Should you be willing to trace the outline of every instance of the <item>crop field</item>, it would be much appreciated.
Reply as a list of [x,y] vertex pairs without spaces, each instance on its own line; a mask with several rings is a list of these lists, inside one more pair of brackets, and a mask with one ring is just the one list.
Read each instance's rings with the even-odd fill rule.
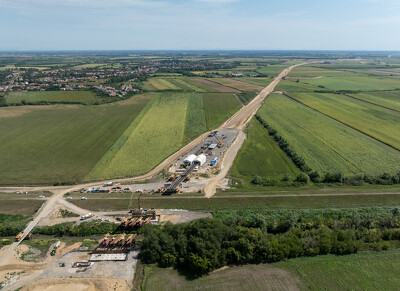
[[11,92],[6,95],[5,99],[7,104],[16,103],[21,103],[22,101],[31,102],[45,101],[58,102],[67,102],[82,103],[86,104],[95,102],[98,99],[94,93],[90,91],[32,91],[28,92]]
[[198,92],[204,92],[205,90],[196,86],[193,84],[189,82],[186,81],[189,79],[183,78],[176,78],[172,79],[172,77],[169,81],[180,87],[184,90]]
[[364,91],[377,90],[391,90],[400,88],[400,79],[391,78],[385,77],[385,78],[362,76],[347,76],[342,73],[340,75],[333,77],[326,77],[314,79],[300,80],[300,82],[316,86],[322,86],[328,89],[335,90],[360,90]]
[[276,94],[271,94],[258,113],[262,118],[282,135],[299,155],[304,158],[310,167],[321,172],[335,172],[340,171],[346,174],[358,174],[362,173],[373,174],[380,174],[384,172],[393,172],[398,171],[392,166],[400,164],[400,153],[393,149],[316,111],[309,108],[285,96]]
[[270,65],[257,70],[258,72],[263,73],[268,75],[268,77],[276,77],[280,72],[284,70],[287,66],[277,65]]
[[[385,206],[396,207],[400,206],[400,194],[368,194],[370,195],[358,194],[329,196],[321,195],[299,196],[277,197],[265,195],[258,195],[254,196],[248,195],[239,196],[235,195],[231,196],[227,192],[225,196],[217,196],[211,198],[183,196],[163,197],[144,199],[141,200],[141,206],[145,208],[174,209],[183,209],[197,211],[223,211],[246,210],[266,210],[289,209],[316,209],[339,208],[352,208],[378,206]],[[109,197],[108,199],[95,198],[86,200],[71,200],[70,202],[82,208],[94,211],[126,211],[130,203],[130,198],[123,199]]]
[[202,123],[206,123],[206,114],[205,114],[203,98],[202,94],[190,94],[189,97],[187,108],[186,120],[184,134],[184,144],[191,140],[203,133],[206,129]]
[[388,108],[398,111],[400,111],[400,91],[379,91],[377,92],[372,92],[364,93],[352,94],[348,95],[371,103]]
[[237,267],[232,267],[223,270],[215,271],[208,275],[194,280],[188,280],[178,274],[177,270],[169,269],[164,269],[153,267],[146,275],[144,279],[144,290],[206,290],[225,291],[236,290],[240,291],[255,290],[296,290],[300,285],[300,279],[284,269],[278,268],[271,265],[263,264],[265,265],[249,265]]
[[107,151],[142,110],[152,96],[151,94],[135,95],[132,99],[116,103],[96,106],[66,105],[28,106],[0,108],[0,165],[0,178],[1,184],[39,184],[48,183],[52,184],[57,182],[74,183],[80,181],[87,175],[97,162]]
[[252,84],[260,86],[264,88],[269,85],[269,83],[273,80],[269,78],[259,77],[244,77],[242,78],[238,78],[234,79],[237,80]]
[[400,115],[368,103],[360,102],[351,98],[335,94],[301,93],[288,93],[289,96],[314,109],[356,129],[373,137],[395,148],[400,150]]
[[252,179],[256,176],[264,177],[281,178],[287,173],[293,177],[300,173],[297,167],[293,163],[279,147],[277,143],[269,136],[267,131],[256,119],[252,119],[248,128],[247,138],[240,150],[231,169],[231,174],[236,177],[248,179]]
[[223,92],[236,93],[240,93],[240,91],[236,89],[224,86],[206,79],[202,78],[192,78],[188,79],[185,79],[185,81],[190,83],[196,86],[197,87],[201,88],[207,92]]
[[282,80],[278,85],[276,88],[276,91],[297,91],[301,92],[303,91],[307,92],[308,91],[320,90],[322,89],[315,86],[314,86],[302,83],[290,80]]
[[188,98],[188,94],[182,93],[159,93],[154,97],[137,122],[133,122],[124,133],[101,160],[100,160],[85,180],[123,177],[137,175],[148,172],[170,155],[181,147],[184,136],[185,121]]
[[304,289],[321,290],[397,290],[400,283],[400,279],[398,275],[400,271],[400,249],[394,249],[389,251],[377,252],[365,252],[343,256],[335,256],[331,255],[293,259],[273,264],[274,267],[280,267],[289,270],[300,276],[301,280],[304,285]]
[[220,84],[226,86],[231,87],[238,90],[243,91],[260,91],[265,87],[259,86],[261,85],[256,85],[249,83],[244,82],[239,80],[226,78],[213,78],[212,81]]
[[31,215],[40,208],[43,203],[45,202],[44,200],[36,199],[1,199],[0,206],[0,213],[3,214],[8,214],[19,215],[17,214],[26,215]]
[[225,93],[203,93],[204,110],[205,110],[207,125],[212,129],[218,126],[229,117],[235,113],[236,111],[240,109],[241,105],[233,94]]

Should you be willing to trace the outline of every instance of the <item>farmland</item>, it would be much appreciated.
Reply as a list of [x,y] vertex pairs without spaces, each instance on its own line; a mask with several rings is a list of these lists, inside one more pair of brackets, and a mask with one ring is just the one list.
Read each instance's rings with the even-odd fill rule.
[[132,123],[119,139],[100,161],[96,165],[86,179],[101,179],[121,177],[137,175],[144,173],[152,169],[168,156],[180,148],[184,135],[185,120],[188,97],[187,94],[159,93],[155,97],[145,110],[143,116],[136,122]]
[[378,91],[376,92],[361,93],[355,94],[351,94],[352,97],[368,102],[381,106],[392,109],[398,111],[400,111],[400,91]]
[[365,252],[344,256],[333,256],[333,255],[293,259],[273,264],[249,265],[230,268],[214,272],[207,276],[194,280],[187,280],[172,269],[162,269],[154,267],[146,274],[144,285],[147,290],[169,290],[176,287],[183,290],[199,287],[203,290],[252,290],[278,289],[283,290],[293,289],[310,290],[346,290],[351,286],[353,290],[395,290],[400,283],[397,277],[400,267],[399,261],[400,251],[397,249],[384,252]]
[[228,87],[233,87],[231,88],[237,89],[241,91],[261,91],[265,86],[256,85],[249,83],[244,82],[240,80],[235,79],[223,78],[213,78],[212,81]]
[[397,149],[400,149],[400,115],[383,109],[371,104],[364,103],[335,94],[301,93],[288,93],[289,96],[318,111],[358,130],[375,138]]
[[256,176],[278,178],[282,178],[285,173],[295,176],[299,173],[298,169],[279,147],[277,143],[269,136],[267,131],[257,120],[253,120],[248,127],[247,139],[240,150],[231,170],[231,174],[236,177],[252,179]]
[[400,161],[400,153],[373,139],[328,117],[293,100],[282,95],[272,94],[267,101],[259,110],[259,114],[262,118],[282,135],[299,155],[304,158],[310,167],[314,170],[322,172],[332,172],[341,171],[347,174],[355,174],[364,173],[375,174],[396,171],[392,165],[398,165]]
[[57,102],[61,103],[64,102],[77,103],[81,103],[85,104],[94,102],[98,99],[94,93],[89,91],[38,91],[34,92],[32,91],[30,92],[12,92],[6,95],[5,99],[8,104],[18,103],[25,102],[38,102],[42,101]]
[[240,104],[237,100],[233,94],[225,93],[203,93],[204,110],[205,110],[207,125],[211,128],[215,128],[230,116],[234,114],[238,110],[240,109]]
[[[265,195],[265,188],[264,195],[256,195],[251,198],[248,194],[240,196],[227,193],[209,199],[202,197],[195,196],[173,197],[157,197],[141,200],[141,206],[145,208],[176,209],[182,209],[198,211],[223,211],[246,210],[307,209],[346,208],[353,208],[375,206],[400,206],[400,194],[370,194],[326,195],[293,196],[283,197],[281,196],[277,197]],[[87,200],[71,200],[72,203],[82,208],[94,211],[126,211],[130,202],[130,198],[114,198],[103,199],[95,197]]]
[[363,76],[359,76],[355,74],[346,74],[342,72],[338,76],[332,77],[325,77],[316,79],[300,80],[300,82],[305,83],[316,86],[322,86],[325,88],[335,90],[361,90],[365,91],[376,90],[391,90],[400,88],[400,80],[393,78],[383,78]]
[[229,87],[227,87],[211,81],[212,79],[210,80],[202,78],[191,78],[184,81],[191,83],[197,87],[201,88],[206,92],[222,92],[239,93],[240,91],[236,89]]
[[184,277],[179,275],[177,271],[172,269],[164,269],[152,267],[144,279],[144,286],[145,290],[192,290],[196,289],[207,290],[244,290],[271,290],[275,289],[284,290],[289,290],[296,289],[300,284],[299,278],[284,270],[273,266],[264,264],[266,265],[249,265],[238,267],[234,267],[222,270],[216,271],[207,276],[194,280],[188,280]]
[[0,163],[8,166],[0,168],[0,180],[2,184],[49,184],[65,182],[74,183],[83,179],[97,162],[107,151],[140,112],[153,95],[138,95],[128,100],[111,104],[96,106],[68,105],[59,105],[0,108]]
[[185,141],[188,141],[203,133],[206,130],[202,123],[206,123],[206,117],[204,109],[203,96],[200,94],[191,94],[188,101],[186,119],[184,135],[185,135]]
[[323,289],[330,290],[394,290],[398,289],[400,282],[397,275],[400,271],[400,249],[396,249],[383,252],[365,252],[344,256],[322,256],[311,258],[303,258],[293,259],[275,264],[271,266],[282,268],[293,272],[296,276],[300,276],[301,280],[304,285],[304,289],[319,290]]
[[[179,149],[185,142],[206,130],[201,123],[203,119],[211,127],[216,127],[240,108],[240,104],[232,94],[226,93],[204,93],[200,95],[185,93],[158,93],[148,105],[137,120],[135,120],[92,170],[85,180],[113,178],[137,175],[148,172],[171,154]],[[192,115],[188,117],[188,110]]]

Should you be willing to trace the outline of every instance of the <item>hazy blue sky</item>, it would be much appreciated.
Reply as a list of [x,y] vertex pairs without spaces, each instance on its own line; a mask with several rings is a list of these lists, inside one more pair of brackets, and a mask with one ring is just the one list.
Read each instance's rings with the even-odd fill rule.
[[0,0],[0,50],[123,49],[289,49],[390,50],[400,50],[400,0],[395,0],[266,0],[164,0],[156,1],[140,0]]

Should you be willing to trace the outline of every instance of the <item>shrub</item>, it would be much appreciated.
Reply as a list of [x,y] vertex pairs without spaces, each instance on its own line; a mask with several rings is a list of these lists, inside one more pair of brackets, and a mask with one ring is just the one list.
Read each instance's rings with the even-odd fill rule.
[[305,173],[303,172],[298,175],[297,176],[295,180],[297,182],[303,183],[307,184],[310,180],[309,176]]

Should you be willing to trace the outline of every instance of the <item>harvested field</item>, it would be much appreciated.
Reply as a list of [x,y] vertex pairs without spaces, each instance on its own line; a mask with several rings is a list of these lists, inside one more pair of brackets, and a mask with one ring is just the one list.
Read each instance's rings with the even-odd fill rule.
[[20,290],[27,291],[52,291],[50,290],[67,291],[73,290],[76,291],[125,291],[129,289],[126,281],[120,279],[92,278],[48,278],[46,279],[42,279],[29,284]]
[[240,81],[256,85],[260,86],[264,88],[267,87],[272,80],[273,79],[262,77],[241,77],[243,78],[238,78],[235,80],[240,80]]
[[38,102],[42,101],[59,102],[67,102],[82,103],[86,104],[95,102],[98,99],[94,93],[90,91],[39,91],[35,92],[29,91],[31,92],[11,92],[6,95],[5,99],[8,104],[14,103],[29,102]]
[[225,268],[214,271],[208,275],[195,280],[187,280],[172,269],[164,269],[153,267],[149,272],[144,279],[144,284],[145,290],[211,290],[219,291],[230,290],[283,290],[299,290],[301,283],[299,278],[286,270],[274,267],[273,265],[249,265],[238,267]]
[[378,252],[365,252],[343,256],[335,256],[331,255],[294,259],[271,265],[275,267],[280,267],[299,275],[305,286],[312,290],[321,290],[322,285],[325,290],[397,290],[400,283],[398,275],[400,271],[400,249]]
[[238,90],[243,91],[261,91],[264,87],[259,85],[255,85],[250,83],[248,83],[234,79],[224,78],[214,78],[210,80],[225,86],[231,87]]
[[217,83],[211,81],[207,79],[201,78],[190,78],[192,79],[187,79],[193,84],[198,87],[202,88],[203,89],[207,91],[205,92],[223,92],[236,93],[240,93],[240,91],[236,89],[224,86]]

